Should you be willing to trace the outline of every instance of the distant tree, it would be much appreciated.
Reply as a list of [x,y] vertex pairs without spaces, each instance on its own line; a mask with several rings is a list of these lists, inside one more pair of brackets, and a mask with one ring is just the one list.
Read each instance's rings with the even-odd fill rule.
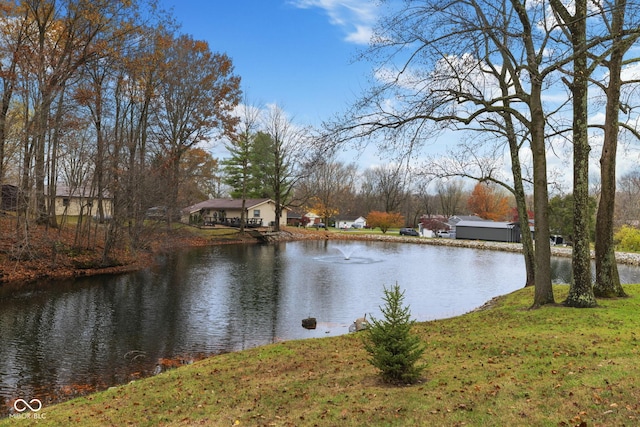
[[631,225],[634,219],[640,217],[640,170],[635,169],[620,177],[618,181],[618,195],[616,199],[616,217],[617,225]]
[[437,185],[437,193],[440,204],[441,214],[447,217],[450,217],[460,213],[462,205],[462,201],[464,196],[463,184],[461,180],[454,180],[439,181]]
[[427,217],[423,217],[421,220],[422,227],[427,230],[436,231],[444,230],[448,229],[448,225],[440,219],[436,218]]
[[615,240],[617,244],[618,249],[622,251],[635,252],[640,252],[640,230],[636,228],[625,225],[615,234]]
[[273,106],[268,110],[263,123],[263,132],[268,136],[270,143],[265,153],[268,157],[270,164],[264,166],[267,173],[265,178],[276,206],[275,211],[275,230],[279,231],[283,207],[292,199],[295,186],[311,169],[304,158],[311,153],[311,146],[304,143],[308,140],[305,130],[297,127],[291,122],[282,109],[277,106]]
[[[574,201],[574,195],[570,194],[565,196],[556,196],[551,199],[549,203],[549,215],[550,231],[555,234],[560,234],[566,239],[572,242],[574,237],[573,221]],[[596,209],[596,200],[591,196],[588,212],[588,216],[591,220],[589,226],[589,233],[593,240],[594,234],[594,217]]]
[[389,213],[377,211],[373,211],[368,214],[366,219],[367,225],[373,228],[380,228],[383,233],[386,233],[390,228],[401,227],[404,223],[404,219],[402,215],[398,213],[392,212]]
[[485,183],[478,182],[475,186],[467,202],[469,210],[478,216],[485,219],[497,221],[507,219],[511,210],[506,196]]
[[554,196],[549,203],[549,217],[550,233],[562,235],[567,241],[571,241],[573,237],[573,225],[572,221],[573,215],[573,195],[568,195],[566,196]]
[[276,157],[279,150],[275,146],[276,142],[269,134],[261,131],[257,133],[254,140],[252,152],[250,154],[251,174],[251,178],[247,196],[251,198],[270,198],[275,199],[275,190],[270,184],[270,179],[276,172]]
[[[510,219],[515,222],[519,221],[520,215],[517,208],[515,208],[515,207],[511,209],[510,214]],[[527,220],[530,221],[534,219],[534,214],[531,210],[527,210]]]
[[183,157],[181,164],[181,175],[183,178],[179,184],[180,189],[178,199],[178,206],[188,206],[199,201],[212,197],[216,191],[217,185],[220,179],[219,174],[219,161],[202,148],[194,148],[187,151]]
[[354,195],[354,186],[356,171],[356,165],[346,165],[331,158],[329,158],[318,163],[306,177],[298,184],[297,193],[305,202],[304,204],[312,211],[321,217],[324,223],[328,224],[330,219],[342,213],[347,212],[340,207],[345,205],[345,200]]
[[245,211],[246,200],[249,196],[254,179],[252,174],[253,168],[252,162],[255,157],[254,153],[255,149],[256,135],[260,114],[260,109],[251,105],[246,99],[241,110],[238,125],[227,135],[228,139],[226,146],[230,156],[222,162],[225,174],[224,178],[224,182],[231,187],[230,195],[234,198],[242,200],[241,204],[240,231],[242,234],[246,222]]
[[430,181],[418,178],[416,182],[414,195],[415,193],[416,203],[419,206],[420,216],[426,215],[428,217],[440,213],[437,194],[428,191]]
[[377,166],[366,170],[364,174],[365,179],[363,185],[371,187],[368,191],[381,202],[381,206],[378,208],[387,212],[397,211],[406,196],[407,177],[407,173],[402,164],[388,164],[383,166]]

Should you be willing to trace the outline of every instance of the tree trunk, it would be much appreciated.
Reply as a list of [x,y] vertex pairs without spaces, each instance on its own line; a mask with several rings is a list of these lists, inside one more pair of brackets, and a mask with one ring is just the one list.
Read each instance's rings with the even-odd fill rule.
[[593,291],[591,272],[589,228],[590,221],[589,212],[589,157],[590,147],[588,139],[588,125],[587,121],[588,105],[588,69],[586,45],[586,17],[587,9],[586,0],[575,1],[576,12],[570,24],[567,24],[570,29],[574,57],[573,66],[573,82],[571,88],[573,99],[573,172],[574,198],[573,223],[574,233],[572,257],[572,268],[573,276],[568,296],[564,304],[571,307],[584,308],[593,307],[597,305]]
[[[521,240],[523,247],[523,254],[525,262],[526,277],[525,286],[526,287],[535,285],[535,255],[532,236],[530,231],[528,211],[526,204],[526,196],[523,183],[521,164],[519,154],[520,148],[510,113],[504,113],[505,129],[509,145],[513,179],[514,179],[514,192],[521,231]],[[506,101],[506,107],[510,106],[508,101]],[[504,88],[503,93],[507,94],[506,88]]]
[[601,183],[602,187],[596,221],[595,251],[596,263],[596,280],[594,286],[594,296],[607,298],[628,296],[621,286],[615,254],[615,250],[613,238],[614,226],[614,216],[616,185],[616,163],[621,83],[621,75],[623,56],[627,49],[626,45],[619,35],[623,24],[626,5],[626,0],[618,0],[616,10],[613,14],[611,33],[616,35],[610,59],[608,63],[609,73],[609,84],[606,92],[607,100],[605,112],[604,139],[600,162],[601,168]]
[[517,0],[512,0],[511,3],[518,15],[524,30],[523,40],[526,51],[526,60],[531,86],[528,102],[530,113],[530,121],[528,125],[531,135],[531,147],[533,164],[534,194],[535,248],[534,256],[535,266],[535,274],[534,281],[535,285],[534,300],[532,308],[537,308],[543,305],[555,303],[551,278],[551,255],[549,221],[549,204],[546,153],[545,128],[546,120],[542,103],[542,89],[543,79],[539,71],[539,63],[533,43],[533,29],[529,19],[525,5]]
[[523,185],[519,162],[516,166],[512,166],[515,183],[514,187],[517,207],[519,218],[519,223],[521,230],[521,240],[523,247],[523,254],[525,262],[526,278],[525,287],[535,286],[535,254],[532,236],[530,230],[528,212],[526,204],[526,198]]
[[533,159],[534,189],[535,250],[535,288],[533,309],[546,304],[551,304],[555,302],[553,292],[550,261],[551,257],[549,220],[546,151],[545,136],[544,132],[545,120],[541,97],[541,82],[538,76],[533,76],[532,82],[530,108],[531,112],[531,147]]
[[[35,120],[34,147],[34,172],[35,196],[35,204],[36,222],[40,224],[46,224],[48,219],[45,195],[46,164],[45,153],[46,141],[49,115],[51,103],[49,95],[44,94],[43,99],[38,107]],[[55,197],[55,192],[51,194],[53,189],[49,188],[49,197]]]

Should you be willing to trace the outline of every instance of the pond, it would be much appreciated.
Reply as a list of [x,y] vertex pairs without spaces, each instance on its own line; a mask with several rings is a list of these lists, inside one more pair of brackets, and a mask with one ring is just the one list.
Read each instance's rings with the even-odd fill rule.
[[[209,355],[245,349],[278,341],[345,334],[354,320],[365,315],[379,317],[384,288],[397,284],[405,291],[405,303],[410,306],[412,318],[423,321],[460,315],[482,305],[493,297],[511,292],[522,287],[526,278],[521,254],[439,246],[373,242],[306,241],[261,245],[228,245],[182,251],[167,257],[155,268],[131,274],[95,277],[30,286],[18,292],[0,291],[0,409],[5,416],[15,398],[37,398],[45,402],[107,387],[158,372],[165,368]],[[571,267],[570,259],[553,258],[554,275],[560,283],[569,281]],[[640,283],[640,268],[620,266],[621,279],[626,283]],[[315,330],[302,329],[301,320],[313,316],[319,321]]]

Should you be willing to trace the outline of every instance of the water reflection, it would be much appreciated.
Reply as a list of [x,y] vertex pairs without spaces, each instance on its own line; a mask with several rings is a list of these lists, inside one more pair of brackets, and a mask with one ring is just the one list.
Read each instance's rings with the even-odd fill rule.
[[[368,314],[378,316],[384,287],[397,283],[402,287],[414,318],[421,321],[458,315],[477,307],[493,297],[513,291],[524,284],[524,266],[521,255],[469,249],[380,243],[312,241],[269,245],[225,246],[186,251],[169,256],[155,269],[119,276],[103,276],[30,287],[19,292],[0,291],[0,398],[4,414],[11,399],[33,397],[44,399],[53,391],[72,392],[71,385],[80,384],[94,388],[104,388],[153,372],[162,358],[182,358],[239,350],[282,340],[344,334],[355,318]],[[554,278],[568,283],[571,267],[569,259],[553,259]],[[620,266],[621,279],[627,283],[640,283],[640,268]],[[317,330],[301,328],[301,319],[312,316],[318,319]]]

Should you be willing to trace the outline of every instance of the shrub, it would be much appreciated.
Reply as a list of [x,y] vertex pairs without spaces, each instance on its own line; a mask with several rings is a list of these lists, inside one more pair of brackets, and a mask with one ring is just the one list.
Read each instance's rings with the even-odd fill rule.
[[618,250],[622,251],[633,252],[640,252],[640,230],[629,226],[624,225],[615,235],[614,238]]
[[369,328],[365,331],[363,340],[365,348],[370,356],[369,362],[381,371],[381,376],[385,382],[401,384],[411,384],[416,382],[420,379],[420,375],[425,366],[417,364],[425,349],[419,337],[410,332],[415,322],[410,319],[409,307],[403,307],[404,292],[400,292],[400,288],[397,284],[390,289],[384,288],[384,295],[383,299],[386,303],[384,307],[380,307],[385,319],[378,319],[371,317]]
[[379,227],[384,235],[390,228],[397,227],[401,227],[404,223],[404,217],[400,214],[395,212],[387,213],[389,212],[371,211],[367,216],[366,221],[367,225],[373,228]]

